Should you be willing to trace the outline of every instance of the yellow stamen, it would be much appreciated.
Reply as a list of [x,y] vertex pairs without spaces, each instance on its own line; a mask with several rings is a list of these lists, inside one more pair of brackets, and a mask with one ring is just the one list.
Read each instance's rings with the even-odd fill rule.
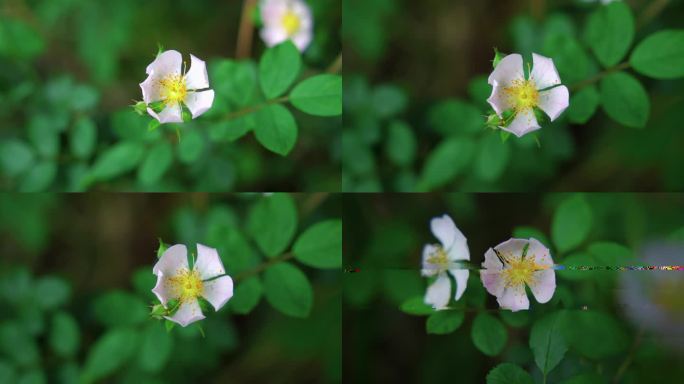
[[528,80],[521,79],[517,80],[514,80],[511,85],[503,90],[506,96],[508,103],[513,106],[513,109],[518,112],[536,107],[539,101],[539,93],[533,80]]
[[182,302],[202,296],[203,292],[203,283],[198,272],[194,270],[182,269],[178,274],[168,279],[168,282],[171,286],[172,291],[175,297],[177,297]]
[[159,81],[161,88],[160,95],[166,105],[174,105],[184,101],[187,95],[187,90],[184,76],[176,74],[171,74]]
[[524,258],[516,258],[509,256],[501,255],[505,261],[505,265],[502,274],[506,287],[517,286],[522,284],[533,285],[536,279],[535,272],[550,268],[547,266],[536,264],[534,255],[528,255]]
[[286,32],[288,36],[291,36],[298,32],[301,26],[301,21],[299,17],[293,12],[288,10],[282,17],[281,21],[282,25]]
[[431,265],[435,267],[439,271],[443,271],[449,268],[448,267],[450,262],[444,249],[440,245],[435,245],[436,248],[434,252],[427,257],[426,262]]

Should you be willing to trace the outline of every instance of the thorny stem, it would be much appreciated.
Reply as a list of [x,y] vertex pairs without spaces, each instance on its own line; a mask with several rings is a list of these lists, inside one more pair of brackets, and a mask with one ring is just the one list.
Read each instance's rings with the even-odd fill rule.
[[630,64],[627,62],[623,62],[596,74],[589,78],[574,84],[570,86],[570,91],[577,91],[596,82],[600,80],[604,77],[612,73],[625,69],[630,68]]
[[254,26],[252,20],[252,13],[256,6],[257,0],[244,0],[243,4],[241,17],[236,46],[236,59],[245,58],[250,56],[253,37]]

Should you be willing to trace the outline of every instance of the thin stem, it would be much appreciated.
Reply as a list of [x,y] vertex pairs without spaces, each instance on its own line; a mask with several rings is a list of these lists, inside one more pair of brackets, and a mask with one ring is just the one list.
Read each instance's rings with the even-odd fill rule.
[[250,270],[248,270],[237,275],[234,279],[235,282],[241,281],[248,277],[258,274],[266,269],[271,266],[280,262],[283,262],[293,258],[294,254],[291,252],[287,252],[275,258],[269,260],[265,262]]
[[334,74],[340,72],[342,68],[343,60],[342,56],[342,52],[340,52],[334,61],[329,66],[326,71],[326,72],[330,74]]
[[252,113],[256,112],[265,107],[269,105],[281,103],[285,102],[289,100],[289,96],[284,96],[279,98],[273,99],[260,104],[247,107],[230,113],[223,118],[222,121],[227,121],[236,119],[246,115]]
[[644,332],[644,328],[641,328],[634,341],[632,345],[628,354],[623,362],[618,369],[613,379],[613,383],[619,383],[622,376],[632,362],[635,354],[641,341]]
[[244,0],[243,5],[238,34],[238,37],[236,45],[236,58],[246,58],[250,56],[253,37],[254,26],[252,20],[252,14],[256,6],[257,0]]
[[316,210],[327,198],[330,194],[326,192],[319,192],[317,193],[312,193],[308,199],[302,203],[301,212],[301,217],[305,217]]
[[570,86],[570,91],[577,91],[598,81],[609,74],[625,69],[630,68],[630,64],[627,62],[623,62],[605,70],[589,78],[574,84]]
[[661,13],[665,8],[670,0],[656,0],[651,2],[641,14],[638,18],[636,24],[636,28],[640,29],[647,24]]

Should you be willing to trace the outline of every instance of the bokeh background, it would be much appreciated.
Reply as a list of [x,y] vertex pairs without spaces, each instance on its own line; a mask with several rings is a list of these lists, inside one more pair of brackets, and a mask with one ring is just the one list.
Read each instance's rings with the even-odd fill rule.
[[[485,128],[486,99],[491,91],[485,80],[491,72],[495,46],[503,53],[539,53],[554,58],[564,84],[574,85],[600,71],[600,67],[587,46],[584,30],[588,16],[602,5],[600,1],[579,0],[479,1],[443,1],[345,0],[343,32],[345,73],[343,189],[347,191],[418,191],[422,190],[475,191],[678,191],[684,188],[682,175],[684,132],[680,129],[679,112],[684,106],[684,79],[656,80],[637,75],[649,94],[652,114],[643,129],[625,127],[612,121],[601,109],[584,124],[569,124],[567,110],[562,118],[538,131],[539,148],[532,134],[518,140],[512,137],[502,144],[499,134]],[[637,22],[633,45],[653,32],[684,27],[684,2],[677,0],[626,0]],[[461,152],[433,165],[426,171],[429,156],[448,139],[463,142],[444,149],[447,153]]]
[[[238,33],[242,19],[243,1],[196,0],[112,1],[62,0],[3,0],[0,4],[0,104],[0,189],[28,191],[44,190],[65,191],[97,190],[158,191],[316,191],[339,190],[341,118],[321,118],[308,116],[293,109],[299,130],[297,145],[286,158],[265,150],[251,134],[235,139],[239,127],[216,123],[217,116],[209,113],[192,122],[179,125],[183,139],[178,143],[175,132],[176,124],[167,124],[152,132],[147,132],[148,116],[140,117],[128,106],[142,97],[139,85],[146,77],[145,68],[154,59],[160,43],[165,49],[175,49],[186,55],[191,53],[207,62],[211,87],[226,89],[239,89],[225,60],[236,60]],[[93,183],[83,182],[98,156],[116,144],[124,142],[143,142],[149,147],[164,140],[170,143],[173,153],[172,164],[158,182],[144,183],[137,174],[137,163],[125,166],[116,176]],[[341,6],[339,0],[310,0],[315,26],[313,42],[304,55],[303,77],[326,71],[340,53]],[[257,62],[265,48],[256,29],[238,59],[249,67]],[[239,108],[231,104],[214,107],[216,114]],[[232,94],[231,100],[247,101],[247,95]],[[94,143],[93,151],[83,149],[91,139]],[[245,20],[257,19],[247,11]],[[126,156],[118,162],[126,164]]]
[[[572,324],[576,333],[563,360],[549,374],[546,383],[625,383],[678,382],[684,371],[684,300],[679,293],[684,285],[683,271],[603,271],[583,272],[559,271],[556,275],[557,289],[550,303],[539,304],[530,295],[530,310],[515,313],[500,310],[494,297],[485,292],[477,272],[471,271],[467,289],[459,302],[449,304],[465,312],[464,322],[455,331],[444,335],[426,334],[426,317],[409,314],[402,306],[413,298],[422,298],[428,283],[420,274],[422,246],[437,243],[429,228],[430,219],[447,213],[467,238],[472,262],[480,266],[486,250],[512,237],[537,238],[549,247],[555,263],[571,265],[681,265],[684,261],[684,197],[673,194],[443,194],[349,194],[344,197],[344,261],[347,271],[359,271],[343,275],[343,369],[346,382],[438,382],[483,383],[488,372],[499,363],[506,362],[517,364],[532,375],[535,383],[542,383],[542,375],[536,365],[528,342],[533,324],[540,318],[563,309],[579,317],[586,316],[592,321]],[[581,226],[586,229],[586,238],[571,249],[559,251],[551,231],[561,206],[570,203],[588,211]],[[489,357],[475,347],[471,334],[473,319],[480,313],[492,314],[505,328],[508,337],[500,353]]]
[[[306,383],[337,382],[341,381],[341,290],[340,271],[315,269],[290,261],[306,274],[313,287],[313,303],[310,315],[305,318],[289,317],[277,311],[261,296],[253,310],[237,312],[230,303],[201,322],[206,337],[202,337],[196,324],[183,328],[177,325],[167,334],[163,323],[149,318],[149,308],[155,296],[150,292],[157,280],[152,273],[159,237],[167,243],[184,243],[192,252],[197,241],[218,249],[228,273],[233,276],[253,269],[266,260],[243,225],[248,209],[261,195],[176,194],[172,195],[116,194],[56,195],[0,195],[0,383],[81,383],[87,372],[109,372],[99,376],[97,382],[126,383],[185,383],[189,382],[232,383]],[[293,194],[299,215],[298,233],[324,219],[339,218],[341,214],[341,197],[322,194]]]

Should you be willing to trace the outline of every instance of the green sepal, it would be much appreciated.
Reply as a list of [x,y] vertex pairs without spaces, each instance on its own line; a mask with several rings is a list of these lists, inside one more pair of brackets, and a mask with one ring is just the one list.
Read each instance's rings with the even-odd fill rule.
[[160,320],[162,320],[166,314],[167,313],[167,309],[160,303],[158,304],[154,304],[151,308],[150,316],[155,319]]
[[504,57],[508,55],[501,53],[496,47],[494,48],[495,54],[492,63],[493,64],[493,68],[496,68],[497,66]]
[[206,336],[202,326],[199,324],[197,324],[197,327],[202,337],[202,338],[206,338]]
[[156,53],[157,58],[160,54],[164,52],[164,48],[162,44],[159,42],[157,42],[158,50],[157,55]]
[[547,115],[540,109],[536,107],[533,110],[536,118],[539,125],[542,126],[550,121]]
[[208,311],[215,312],[214,308],[206,299],[202,297],[198,297],[197,299],[200,307],[203,313],[207,313]]
[[511,133],[507,131],[501,130],[500,131],[500,135],[502,142],[503,143],[504,143],[508,140],[511,135]]
[[159,113],[163,110],[165,105],[164,101],[158,100],[159,101],[155,101],[148,104],[147,107],[151,108],[155,113]]
[[165,316],[171,316],[175,314],[179,308],[180,306],[180,301],[177,299],[172,299],[167,302],[166,310],[167,309]]
[[506,127],[510,125],[510,124],[513,120],[515,116],[515,111],[511,109],[504,111],[501,116],[502,120],[501,125],[500,123],[499,127]]
[[189,109],[185,104],[182,104],[181,107],[182,108],[181,115],[183,122],[190,122],[192,119],[192,114]]
[[148,124],[148,129],[147,127],[148,132],[149,132],[153,131],[159,127],[161,123],[157,120],[155,119],[151,119]]
[[167,319],[165,322],[165,328],[167,332],[169,332],[173,329],[176,324],[176,323],[173,322]]
[[492,112],[487,117],[485,124],[488,128],[495,129],[499,129],[499,128],[503,123],[503,121],[501,117],[499,117],[496,113]]
[[142,116],[146,114],[147,112],[147,104],[143,101],[138,101],[134,104],[130,106],[135,110],[136,114],[137,113]]
[[159,246],[157,252],[157,258],[159,259],[168,248],[168,244],[166,244],[160,239],[162,238],[158,238]]
[[263,21],[261,17],[261,8],[259,4],[252,9],[251,17],[255,28],[261,28],[263,24]]

